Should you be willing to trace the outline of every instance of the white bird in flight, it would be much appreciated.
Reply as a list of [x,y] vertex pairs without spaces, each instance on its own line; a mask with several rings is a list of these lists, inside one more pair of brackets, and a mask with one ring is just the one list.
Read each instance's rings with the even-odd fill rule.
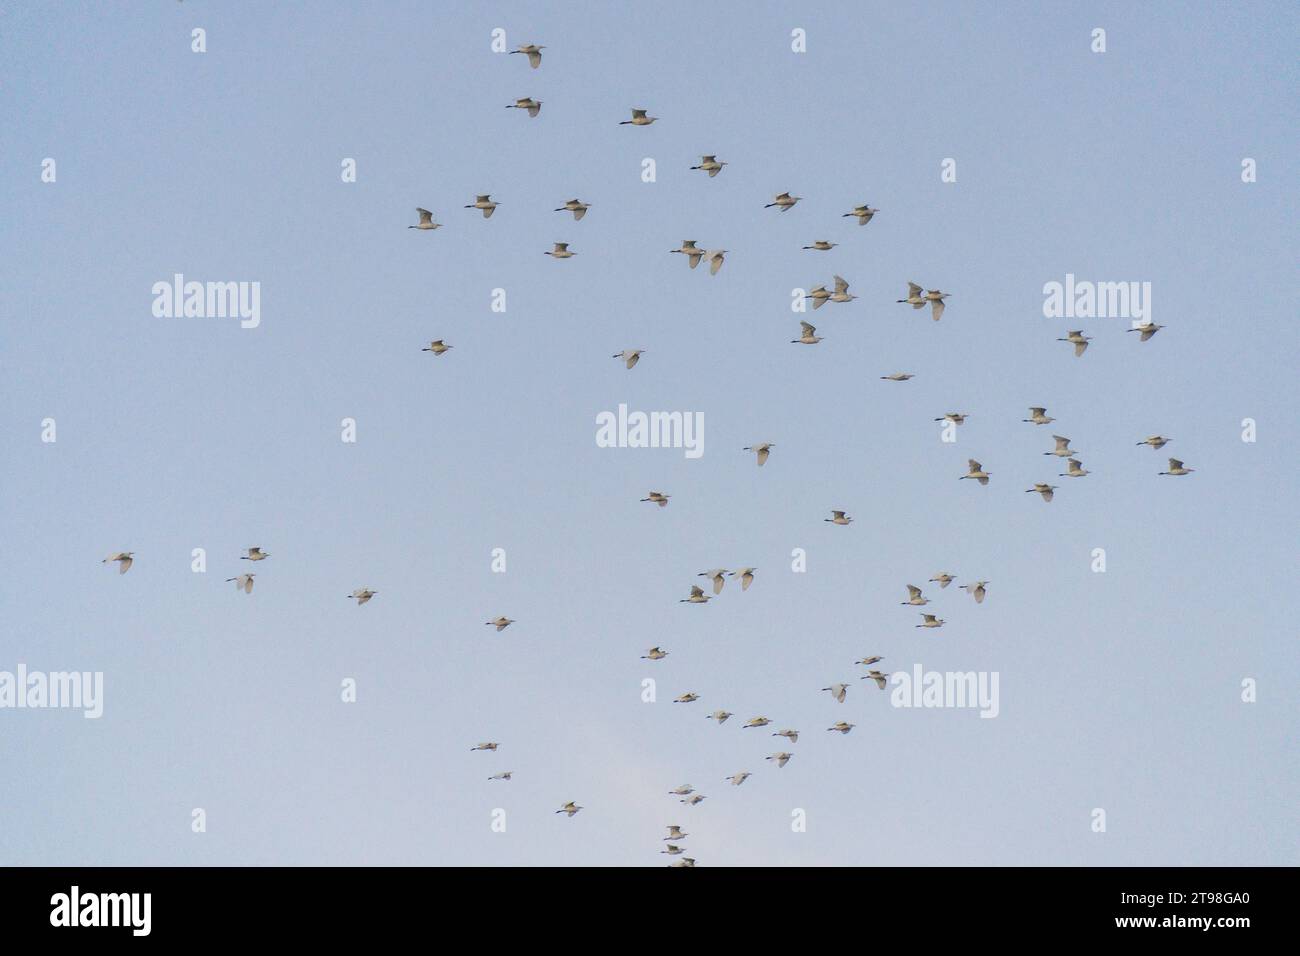
[[859,679],[868,679],[872,680],[877,684],[878,688],[882,690],[886,689],[888,674],[883,673],[878,670],[870,670],[866,676]]
[[666,507],[671,496],[663,494],[657,491],[650,491],[648,497],[639,500],[643,502],[651,502],[656,504],[661,508]]
[[758,568],[749,567],[737,569],[736,571],[729,572],[731,577],[739,577],[742,591],[746,591],[752,583],[754,578],[753,572]]
[[1083,468],[1080,461],[1074,458],[1067,459],[1067,472],[1058,474],[1058,476],[1065,477],[1082,477],[1090,473],[1087,469]]
[[129,570],[132,565],[134,552],[120,552],[110,555],[100,563],[117,562],[119,566],[119,574],[124,574]]
[[839,244],[825,240],[816,240],[810,245],[802,247],[805,250],[829,251]]
[[981,463],[973,459],[968,459],[969,470],[968,474],[960,477],[963,479],[972,479],[976,480],[982,485],[987,485],[991,474],[984,471]]
[[982,603],[986,593],[986,586],[991,582],[985,581],[978,581],[971,584],[967,584],[959,587],[967,590],[977,603]]
[[905,382],[915,377],[914,374],[908,373],[892,373],[892,374],[880,377],[884,380],[899,382]]
[[906,585],[909,596],[908,600],[900,603],[904,605],[921,606],[928,604],[929,600],[923,596],[922,591],[919,587],[909,584]]
[[433,219],[433,214],[428,210],[423,208],[417,207],[417,212],[419,216],[419,220],[418,224],[408,226],[408,228],[423,230],[433,230],[440,228],[440,224],[436,223]]
[[498,742],[480,742],[471,748],[471,752],[482,751],[496,751],[500,745]]
[[728,163],[724,161],[718,161],[714,155],[703,155],[699,165],[689,167],[693,170],[697,170],[706,171],[711,178],[716,176],[721,170]]
[[922,308],[926,304],[926,299],[922,294],[924,290],[922,286],[910,281],[908,283],[908,296],[904,299],[896,300],[896,303],[903,304],[910,304],[914,310]]
[[832,510],[832,518],[822,519],[827,522],[839,525],[850,525],[854,519],[846,514],[846,512],[841,510]]
[[1021,421],[1040,425],[1047,424],[1055,421],[1054,418],[1046,416],[1046,409],[1042,407],[1029,407],[1030,417]]
[[568,801],[555,813],[564,813],[571,818],[584,807],[576,805],[573,801]]
[[443,340],[432,340],[429,346],[422,348],[422,351],[430,351],[438,357],[454,347],[446,344]]
[[852,723],[841,721],[826,729],[829,731],[836,731],[842,734],[846,734],[852,730],[856,725]]
[[944,298],[950,297],[951,293],[945,293],[938,290],[927,290],[924,299],[930,302],[932,309],[932,319],[937,322],[941,319],[945,306]]
[[768,459],[771,448],[775,447],[773,443],[765,442],[756,445],[744,447],[742,450],[755,452],[757,457],[757,464],[761,467]]
[[570,199],[561,207],[556,208],[554,211],[567,211],[572,213],[575,221],[580,221],[584,216],[591,205],[576,199]]
[[801,320],[801,337],[790,342],[793,344],[799,344],[814,345],[822,341],[823,337],[817,336],[815,327],[809,323]]
[[685,599],[680,599],[678,603],[691,603],[702,604],[712,599],[710,595],[705,595],[702,589],[692,584],[689,597]]
[[712,581],[714,595],[719,594],[725,585],[725,575],[731,573],[726,569],[713,569],[696,575],[708,578]]
[[941,589],[946,587],[955,579],[954,576],[946,572],[940,572],[930,579],[928,581],[938,583]]
[[1044,483],[1037,483],[1031,488],[1026,490],[1026,494],[1036,492],[1040,494],[1045,502],[1049,502],[1053,499],[1054,493],[1057,487]]
[[254,547],[247,549],[247,555],[240,558],[244,560],[260,561],[270,556],[269,553],[263,552],[260,547]]
[[725,255],[728,250],[722,249],[718,250],[710,250],[705,252],[704,256],[710,263],[709,269],[710,275],[716,275],[724,264],[725,260]]
[[503,616],[497,618],[488,622],[484,622],[485,626],[494,626],[499,633],[516,621]]
[[741,772],[724,779],[731,783],[734,786],[739,786],[745,782],[751,775],[749,772]]
[[361,588],[353,591],[348,597],[356,600],[358,607],[368,602],[378,592],[365,588]]
[[693,692],[687,692],[674,699],[673,702],[680,703],[690,703],[698,700],[699,696]]
[[623,360],[628,370],[632,369],[637,363],[645,350],[643,349],[633,349],[629,350],[625,350],[612,356],[613,358]]
[[540,51],[547,47],[543,46],[528,44],[519,47],[517,50],[511,51],[511,54],[525,54],[528,58],[530,67],[535,69],[539,67],[542,59]]
[[1172,440],[1159,435],[1153,435],[1137,443],[1137,445],[1147,445],[1157,450]]
[[923,613],[923,623],[914,626],[920,628],[938,628],[943,626],[945,620],[938,619],[936,615]]
[[705,255],[705,251],[696,247],[696,240],[684,240],[680,249],[669,250],[670,253],[687,255],[689,267],[693,269],[697,267],[701,259]]
[[795,205],[802,197],[791,196],[787,191],[776,196],[773,202],[765,205],[765,208],[779,207],[783,212],[787,211]]
[[708,719],[713,719],[720,725],[726,722],[726,720],[733,714],[724,710],[718,710],[708,715]]
[[850,213],[842,214],[842,218],[847,217],[853,217],[857,219],[859,227],[867,224],[875,214],[879,212],[879,209],[873,208],[866,204],[854,207]]
[[528,97],[517,99],[515,103],[507,105],[507,108],[513,108],[525,110],[530,117],[536,117],[539,113],[542,105],[542,101],[538,101]]
[[799,735],[799,731],[792,729],[783,729],[783,730],[773,733],[772,736],[781,736],[789,739],[793,743],[797,743]]
[[1078,453],[1069,447],[1070,439],[1062,436],[1052,435],[1056,447],[1051,451],[1042,453],[1045,455],[1053,455],[1059,457],[1071,457]]
[[647,126],[656,121],[658,117],[647,116],[647,109],[631,108],[632,119],[626,121],[622,121],[619,125],[624,125]]
[[842,704],[846,697],[848,685],[841,683],[835,683],[830,686],[821,689],[830,693],[833,699]]
[[839,303],[848,302],[854,300],[856,296],[848,292],[849,284],[846,280],[839,276],[833,276],[834,290],[829,297],[829,301]]
[[1157,473],[1163,475],[1180,476],[1192,473],[1195,469],[1186,468],[1183,462],[1177,459],[1169,458],[1169,470]]
[[660,660],[668,656],[668,652],[664,651],[657,646],[655,646],[648,650],[647,654],[641,656],[641,659],[648,659],[654,661]]
[[771,721],[765,717],[761,716],[759,717],[755,717],[746,722],[743,729],[763,727],[771,723]]
[[778,767],[783,768],[794,754],[782,751],[767,757],[764,759],[771,761],[775,761]]
[[1091,338],[1083,334],[1082,330],[1072,330],[1067,332],[1067,336],[1063,338],[1058,338],[1057,341],[1065,341],[1073,344],[1075,357],[1081,357],[1087,349]]
[[553,250],[543,253],[556,259],[566,259],[577,254],[569,250],[569,243],[565,242],[555,242]]
[[474,203],[465,206],[464,208],[481,210],[485,219],[490,218],[497,207],[499,203],[492,201],[489,194],[477,195]]
[[228,582],[236,582],[236,590],[243,589],[246,594],[251,594],[253,589],[255,574],[250,572],[225,580]]
[[1135,326],[1127,330],[1129,332],[1140,332],[1140,342],[1147,342],[1156,332],[1165,327],[1148,321],[1141,325]]

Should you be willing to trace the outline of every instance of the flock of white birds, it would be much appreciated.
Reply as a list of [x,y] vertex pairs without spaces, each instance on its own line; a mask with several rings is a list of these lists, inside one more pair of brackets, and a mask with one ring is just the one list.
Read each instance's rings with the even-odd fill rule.
[[[697,573],[711,584],[711,594],[696,584],[679,603],[705,604],[722,593],[728,576],[738,581],[742,592],[754,584],[756,567],[716,568]],[[918,310],[929,304],[933,321],[941,321],[950,293],[908,281],[906,297],[895,301]],[[696,240],[686,240],[670,253],[685,255],[691,270],[706,260],[713,276],[721,270],[728,250],[699,248]],[[846,304],[857,298],[844,278],[834,275],[831,290],[820,284],[805,294],[815,311],[828,303]],[[1067,437],[1053,434],[1054,448],[1042,454],[1067,459],[1067,470],[1057,477],[1081,478],[1089,474]],[[695,867],[695,859],[685,855],[684,839],[690,835],[677,824],[669,824],[662,853],[679,858],[672,867]],[[871,680],[883,691],[890,675],[873,667],[884,658],[871,654],[853,663],[869,668],[861,680]],[[667,791],[685,805],[694,807],[707,798],[688,783]],[[1081,330],[1070,330],[1059,340],[1073,345],[1075,357],[1082,357],[1093,339]],[[864,203],[841,215],[865,227],[880,210]],[[582,220],[592,205],[577,198],[567,200],[554,211],[572,213],[574,223]],[[418,222],[407,228],[431,232],[442,227],[431,210],[417,207]],[[979,461],[970,458],[968,473],[959,477],[987,486],[992,476]],[[699,164],[688,168],[716,177],[728,163],[704,154]],[[813,324],[801,320],[801,335],[790,342],[812,346],[824,341]],[[764,206],[788,213],[802,198],[784,191]],[[526,56],[532,69],[540,68],[544,46],[528,44],[510,52]],[[500,204],[484,193],[463,208],[479,210],[489,219]],[[529,117],[538,118],[543,102],[525,96],[506,107],[526,111]],[[978,605],[984,601],[990,581],[977,580],[961,585]],[[632,108],[631,117],[617,125],[649,126],[658,119],[641,108]],[[908,598],[902,606],[923,607],[931,603],[920,587],[906,583]],[[1044,407],[1031,407],[1024,422],[1039,426],[1055,422]],[[132,567],[135,552],[117,552],[104,559],[104,563],[116,562],[122,575]],[[775,443],[763,442],[742,449],[754,453],[759,467],[768,461]],[[247,594],[253,593],[255,573],[249,572],[225,579]],[[646,349],[625,349],[612,355],[633,370]],[[1176,458],[1168,459],[1168,469],[1157,474],[1182,477],[1195,471]],[[841,704],[846,700],[850,685],[839,681],[821,689]],[[1058,486],[1038,481],[1025,493],[1038,493],[1046,503],[1052,501]],[[946,622],[935,614],[918,611],[922,620],[915,628],[941,629]],[[1148,322],[1125,331],[1138,332],[1141,342],[1147,342],[1163,326]],[[557,242],[545,255],[564,260],[576,255],[567,242]],[[361,607],[379,593],[367,587],[355,589],[348,597]],[[825,522],[846,527],[855,520],[843,510],[832,510]],[[947,412],[933,421],[962,425],[969,416],[966,412]],[[437,338],[422,349],[440,357],[454,347]],[[795,754],[782,750],[764,758],[783,769]],[[642,500],[666,508],[671,495],[652,490]],[[1172,439],[1156,434],[1136,443],[1159,450]],[[773,723],[767,716],[749,717],[741,729],[761,729]],[[944,590],[956,579],[950,572],[940,572],[928,580]],[[771,734],[795,745],[801,733],[797,729],[783,728]],[[840,244],[820,238],[802,249],[828,252]],[[517,622],[500,615],[484,623],[499,632]],[[744,770],[721,779],[739,788],[753,774]],[[656,645],[640,658],[654,662],[666,658],[670,653]],[[570,800],[554,812],[571,818],[584,808]],[[856,724],[841,719],[824,730],[846,735]],[[723,708],[706,715],[721,727],[734,715]],[[494,753],[502,746],[498,741],[478,742],[471,750]],[[690,705],[702,699],[689,690],[674,698],[673,703]],[[241,559],[257,562],[271,555],[254,546]],[[915,376],[898,372],[880,376],[883,381],[906,382]],[[491,781],[510,781],[512,770],[491,774]]]

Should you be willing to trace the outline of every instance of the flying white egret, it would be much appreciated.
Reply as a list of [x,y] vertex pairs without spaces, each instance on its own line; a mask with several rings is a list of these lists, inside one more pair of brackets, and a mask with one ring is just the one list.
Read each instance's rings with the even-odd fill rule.
[[930,579],[928,581],[938,583],[941,589],[946,587],[955,579],[954,576],[946,572],[940,572]]
[[516,50],[509,52],[512,54],[525,54],[528,59],[530,67],[535,69],[539,67],[542,59],[540,51],[547,48],[543,45],[526,44],[521,46]]
[[839,244],[825,240],[816,240],[810,245],[801,248],[805,250],[829,251]]
[[1166,326],[1158,325],[1149,321],[1141,325],[1135,326],[1127,330],[1129,332],[1140,332],[1140,342],[1146,342],[1157,332]]
[[922,308],[928,300],[922,295],[923,287],[909,280],[908,285],[908,296],[904,299],[895,301],[899,304],[910,304],[914,310]]
[[499,633],[516,621],[500,615],[498,618],[484,623],[487,626],[494,626]]
[[659,118],[655,117],[647,116],[647,109],[631,108],[632,119],[626,121],[622,121],[619,125],[627,125],[646,126],[651,124]]
[[1083,334],[1082,330],[1072,330],[1067,332],[1067,336],[1063,338],[1058,338],[1057,341],[1064,341],[1074,344],[1074,357],[1081,357],[1087,349],[1091,338]]
[[866,676],[859,679],[869,679],[875,682],[879,689],[883,690],[886,689],[888,675],[878,670],[870,670]]
[[749,772],[741,772],[724,779],[731,783],[734,786],[739,786],[745,782],[751,775]]
[[748,721],[746,723],[742,729],[764,727],[772,722],[766,717],[761,716],[752,718]]
[[715,177],[727,163],[726,161],[718,161],[714,155],[703,155],[699,165],[690,167],[693,170],[697,170],[706,171],[710,178]]
[[671,496],[663,494],[657,491],[650,491],[648,497],[639,500],[643,502],[651,502],[656,504],[661,508],[666,507]]
[[573,801],[569,801],[560,808],[556,813],[564,813],[571,818],[584,807],[576,805]]
[[794,197],[787,192],[777,195],[772,203],[767,204],[764,208],[779,207],[783,212],[787,211],[795,205],[802,197]]
[[1032,407],[1029,409],[1031,417],[1021,421],[1040,425],[1047,424],[1055,421],[1054,418],[1046,416],[1046,409],[1042,407]]
[[783,768],[788,762],[792,758],[793,754],[782,751],[767,757],[764,759],[771,761],[775,761],[779,768]]
[[545,252],[546,255],[551,256],[555,259],[566,259],[577,254],[569,250],[569,243],[555,242],[553,250]]
[[228,583],[232,581],[236,583],[236,590],[242,589],[247,594],[251,594],[254,584],[255,573],[250,572],[226,580]]
[[1195,469],[1186,468],[1183,462],[1177,459],[1169,458],[1169,470],[1157,473],[1163,475],[1180,476],[1192,473]]
[[1173,440],[1159,435],[1153,435],[1137,443],[1137,445],[1148,445],[1157,451],[1170,441]]
[[100,563],[117,562],[119,566],[119,574],[124,574],[129,570],[132,565],[134,552],[120,552],[110,555]]
[[630,349],[615,354],[611,357],[624,361],[626,368],[630,370],[634,367],[645,350],[643,349]]
[[959,587],[967,590],[977,603],[982,603],[986,594],[986,586],[991,582],[985,581],[978,581],[971,584],[967,584]]
[[827,522],[839,525],[849,525],[854,519],[846,514],[846,512],[841,510],[832,510],[832,518],[822,519]]
[[440,227],[441,224],[436,223],[433,219],[433,214],[428,210],[423,208],[417,207],[417,212],[419,215],[419,223],[414,225],[409,225],[408,228],[423,230],[434,230]]
[[567,211],[572,213],[575,221],[579,221],[583,218],[590,206],[590,204],[577,199],[570,199],[561,207],[555,209],[554,211]]
[[378,592],[365,588],[360,588],[353,591],[348,597],[356,600],[358,606],[364,605]]
[[929,600],[923,596],[922,591],[919,587],[910,584],[906,584],[909,595],[909,600],[900,603],[904,605],[922,606],[928,604]]
[[821,689],[830,693],[833,699],[842,704],[846,697],[848,685],[841,683],[835,683],[830,686]]
[[984,471],[981,463],[973,459],[968,459],[969,470],[968,474],[959,477],[963,479],[972,479],[976,480],[982,485],[987,485],[991,474]]
[[1026,493],[1032,493],[1036,492],[1040,494],[1045,502],[1049,502],[1053,499],[1054,493],[1057,487],[1044,483],[1037,483],[1031,488],[1026,490]]
[[943,626],[945,620],[938,619],[936,615],[923,613],[923,623],[914,626],[920,628],[938,628]]
[[683,240],[681,248],[668,251],[672,253],[687,255],[689,267],[693,269],[697,267],[701,259],[705,254],[705,250],[697,248],[696,244],[697,240]]
[[513,108],[525,110],[530,117],[536,117],[540,111],[542,105],[542,101],[538,101],[528,97],[517,99],[514,104],[510,104],[505,108]]
[[1081,477],[1085,476],[1089,473],[1088,469],[1083,468],[1080,461],[1074,458],[1067,459],[1067,473],[1058,473],[1058,476],[1065,477]]
[[712,596],[704,594],[703,590],[697,586],[692,585],[689,598],[684,599],[680,599],[678,603],[691,603],[702,604],[712,599]]
[[852,723],[841,721],[826,729],[829,731],[836,731],[842,734],[846,734],[852,730],[856,725]]
[[263,551],[260,547],[247,548],[247,555],[240,558],[246,560],[258,561],[263,560],[271,555]]
[[442,339],[431,341],[429,346],[423,348],[422,351],[430,351],[438,357],[454,347],[446,344]]
[[754,578],[753,572],[758,568],[746,567],[730,572],[730,576],[735,577],[739,577],[742,591],[746,591],[752,583]]
[[660,660],[668,656],[668,652],[664,651],[657,646],[655,646],[648,650],[647,654],[641,656],[641,659],[648,659],[654,661]]
[[693,692],[687,692],[675,698],[673,702],[680,703],[690,703],[698,700],[699,696]]
[[859,227],[867,224],[875,214],[881,210],[875,208],[871,208],[867,203],[854,208],[850,213],[842,214],[842,218],[847,217],[853,217],[857,219]]
[[492,201],[489,194],[477,195],[474,203],[465,206],[466,209],[476,209],[481,210],[485,219],[490,218],[497,207],[499,203]]
[[757,463],[760,467],[767,462],[771,450],[775,443],[765,442],[751,446],[745,446],[742,450],[756,452]]
[[801,337],[790,342],[793,344],[801,344],[814,345],[823,340],[823,337],[817,336],[815,327],[809,323],[801,320],[800,324],[802,332]]

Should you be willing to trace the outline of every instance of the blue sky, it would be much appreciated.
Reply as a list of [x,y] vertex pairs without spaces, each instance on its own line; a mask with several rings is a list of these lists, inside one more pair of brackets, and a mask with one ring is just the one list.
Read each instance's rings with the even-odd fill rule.
[[[0,15],[3,96],[3,526],[11,553],[0,668],[104,671],[104,716],[0,709],[0,861],[22,864],[660,864],[664,825],[682,823],[699,864],[1296,864],[1297,725],[1294,292],[1296,199],[1295,10],[1289,6],[862,4],[212,4],[188,3],[10,6]],[[1001,714],[893,708],[851,662],[869,653],[892,670],[998,671]],[[1124,319],[1045,320],[1042,286],[1065,278],[1151,282],[1158,336],[1139,344]],[[595,416],[618,407],[704,413],[706,453],[596,447]],[[154,318],[150,288],[178,272],[201,281],[260,281],[262,321]],[[798,347],[790,294],[836,273],[860,298],[816,312],[820,346]],[[903,588],[943,570],[992,582],[981,606],[955,587],[927,593],[946,627],[920,632]],[[756,584],[699,607],[678,603],[701,570],[757,565]],[[766,763],[778,740],[738,725],[758,713],[804,732],[784,770]],[[896,304],[910,279],[953,293],[941,323]],[[687,237],[730,253],[715,278],[666,253]],[[540,70],[489,49],[495,27],[547,47]],[[1059,481],[1049,433],[1069,435],[1092,476]],[[269,550],[251,597],[226,584],[251,544]],[[1082,360],[1055,339],[1080,323],[1095,339]],[[949,445],[931,420],[949,410],[972,415]],[[995,474],[987,489],[957,479],[971,456]],[[864,229],[839,215],[864,200],[883,211]],[[502,203],[491,221],[461,207],[486,191]],[[716,179],[688,170],[706,152],[731,163]],[[689,809],[665,792],[685,782],[710,798]],[[582,223],[552,209],[575,195],[593,204]],[[617,125],[634,105],[662,118],[648,129]],[[525,95],[545,101],[536,120],[502,106]],[[413,232],[416,205],[433,209],[444,229]],[[118,549],[137,553],[124,577],[99,562]],[[762,470],[742,448],[760,440],[778,445]],[[1046,479],[1063,486],[1049,505],[1023,490]],[[805,198],[789,213],[762,207],[785,190]],[[632,372],[609,356],[635,346],[649,350]],[[839,679],[854,684],[844,705],[817,690]],[[1029,405],[1047,405],[1053,426],[1023,425]],[[1134,443],[1156,432],[1175,438],[1162,454]],[[1197,472],[1158,478],[1172,452]],[[361,609],[343,598],[361,585],[381,592]],[[652,488],[673,494],[666,510],[638,502]],[[823,523],[832,507],[856,516],[848,529]],[[553,241],[570,241],[574,259],[543,257]],[[434,337],[456,346],[439,358],[419,350]],[[481,623],[500,614],[519,622],[499,635]],[[703,719],[716,706],[738,715],[721,728]],[[506,548],[508,572],[491,573],[491,549]],[[359,682],[355,705],[338,700],[345,677]],[[357,159],[358,182],[339,181],[343,158]],[[190,52],[192,28],[207,30],[207,53]],[[1092,28],[1107,30],[1107,53],[1090,52]],[[642,678],[657,680],[658,703],[641,702]],[[552,812],[569,799],[587,808],[571,820]],[[357,420],[357,443],[339,441],[344,417]],[[190,832],[192,808],[207,811],[207,833]],[[1258,182],[1241,182],[1242,158],[1257,160]],[[58,442],[40,442],[42,419],[56,419]],[[1242,679],[1258,681],[1258,702],[1240,701]],[[799,248],[823,237],[841,244],[827,254]],[[807,833],[791,832],[791,809],[807,811]],[[1106,809],[1107,833],[1091,832],[1092,808]],[[57,183],[40,182],[45,157],[57,160]]]

